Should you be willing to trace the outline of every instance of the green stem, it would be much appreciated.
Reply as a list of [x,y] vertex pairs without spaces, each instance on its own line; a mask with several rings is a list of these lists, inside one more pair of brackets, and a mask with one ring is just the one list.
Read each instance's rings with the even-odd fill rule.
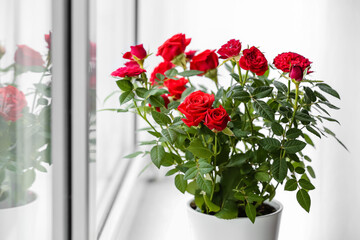
[[243,82],[242,78],[241,69],[238,61],[236,61],[236,64],[237,66],[240,79],[240,83],[243,87]]
[[300,83],[299,82],[295,83],[296,86],[295,95],[296,93],[294,107],[294,111],[289,125],[289,129],[290,129],[294,121],[296,112],[297,110],[299,91],[299,87]]
[[215,133],[215,138],[214,153],[214,175],[213,180],[212,191],[210,199],[211,202],[212,200],[215,188],[216,174],[217,176],[216,168],[216,164],[217,148],[217,143],[218,139],[217,134],[219,133]]

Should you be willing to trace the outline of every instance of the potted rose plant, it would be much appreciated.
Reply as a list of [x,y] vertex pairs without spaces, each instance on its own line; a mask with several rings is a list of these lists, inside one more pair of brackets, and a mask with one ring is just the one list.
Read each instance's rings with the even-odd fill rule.
[[[0,70],[2,77],[5,81],[0,83],[0,195],[0,235],[5,238],[11,238],[14,229],[29,233],[33,231],[29,219],[23,215],[28,214],[34,215],[36,211],[35,205],[38,198],[37,194],[29,189],[35,181],[37,171],[43,172],[47,171],[46,166],[51,164],[50,119],[51,96],[50,85],[51,66],[50,51],[50,35],[46,34],[45,39],[48,43],[46,63],[40,53],[31,48],[26,45],[18,45],[14,55],[14,62],[7,67]],[[24,78],[28,76],[36,78],[33,87],[25,93],[20,89],[22,84],[18,84],[18,77]],[[4,56],[6,48],[2,47],[4,53],[0,55],[0,59]],[[22,215],[21,219],[17,217]]]
[[[133,46],[123,57],[129,61],[111,74],[122,92],[119,99],[122,108],[111,110],[119,112],[131,111],[138,114],[151,128],[148,132],[155,140],[140,143],[151,145],[151,149],[143,154],[149,154],[156,167],[170,167],[167,176],[175,175],[175,186],[183,193],[188,192],[194,196],[188,207],[191,224],[197,239],[216,239],[229,236],[240,235],[247,239],[277,239],[277,235],[282,205],[273,199],[280,184],[288,191],[296,191],[296,198],[302,208],[309,212],[311,204],[309,192],[315,188],[310,180],[316,176],[311,166],[311,158],[301,151],[308,145],[314,145],[311,136],[320,137],[329,135],[336,138],[342,144],[331,130],[323,126],[327,121],[338,122],[330,116],[327,108],[337,109],[323,93],[339,99],[338,93],[325,82],[307,79],[311,71],[311,61],[297,53],[289,52],[278,54],[271,65],[258,47],[242,49],[241,41],[232,39],[222,46],[218,51],[208,50],[198,53],[185,50],[191,40],[186,38],[184,34],[176,34],[159,47],[157,52],[164,60],[152,72],[149,78],[143,64],[149,55],[141,45]],[[229,73],[225,86],[220,85],[218,76],[220,67],[226,68]],[[270,70],[280,73],[278,77],[270,77]],[[219,57],[223,61],[219,65]],[[215,91],[210,89],[211,83]]]

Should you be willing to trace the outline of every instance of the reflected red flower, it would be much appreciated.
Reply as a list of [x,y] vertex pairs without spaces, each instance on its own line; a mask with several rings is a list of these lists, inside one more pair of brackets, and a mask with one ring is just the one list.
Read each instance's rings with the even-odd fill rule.
[[27,102],[24,93],[16,88],[16,87],[10,85],[5,87],[0,88],[0,116],[2,116],[6,121],[10,121],[14,122],[19,119],[22,115],[21,113],[23,109],[27,104]]
[[18,45],[18,47],[15,53],[14,59],[16,64],[18,64],[24,66],[43,66],[44,64],[44,62],[40,53],[31,48],[26,45]]

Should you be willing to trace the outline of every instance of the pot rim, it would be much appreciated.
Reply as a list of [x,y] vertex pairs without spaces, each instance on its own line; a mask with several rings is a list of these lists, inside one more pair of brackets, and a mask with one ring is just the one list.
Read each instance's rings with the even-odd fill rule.
[[[1,210],[5,210],[19,208],[31,205],[31,204],[35,203],[38,198],[38,194],[35,192],[31,190],[27,190],[27,194],[30,196],[30,200],[27,203],[18,205],[16,206],[12,206],[0,207],[0,212]],[[2,200],[1,202],[0,200],[0,203],[4,201],[6,200]]]
[[[256,216],[256,219],[261,219],[271,217],[271,216],[281,214],[283,207],[282,203],[278,201],[273,199],[274,200],[270,201],[266,200],[265,203],[269,204],[276,209],[276,211],[272,213],[265,215],[260,216]],[[191,199],[187,201],[187,209],[194,214],[204,216],[213,217],[221,220],[232,221],[241,221],[248,220],[248,218],[246,217],[240,217],[232,219],[222,219],[218,218],[214,215],[211,215],[199,212],[192,208],[190,205],[194,200],[195,199]]]

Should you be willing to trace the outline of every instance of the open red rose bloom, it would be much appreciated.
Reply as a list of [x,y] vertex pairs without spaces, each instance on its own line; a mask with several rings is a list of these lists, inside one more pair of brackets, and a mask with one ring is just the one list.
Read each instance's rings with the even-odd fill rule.
[[0,116],[2,117],[7,121],[12,121],[14,122],[19,119],[22,115],[22,113],[21,113],[23,109],[27,104],[24,93],[16,88],[16,87],[10,85],[5,87],[0,88]]

